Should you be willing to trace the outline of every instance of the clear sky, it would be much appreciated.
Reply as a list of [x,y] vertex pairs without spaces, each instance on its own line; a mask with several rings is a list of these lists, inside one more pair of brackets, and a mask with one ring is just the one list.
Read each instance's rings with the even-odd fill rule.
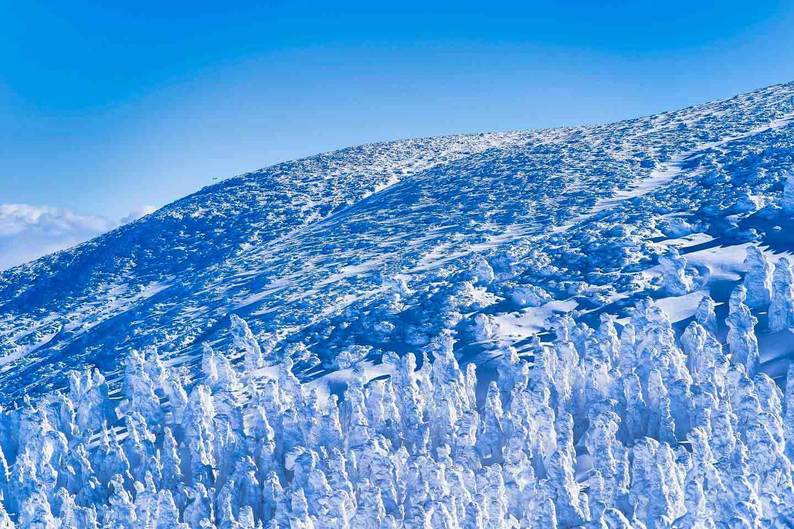
[[406,137],[603,122],[680,107],[794,79],[794,1],[647,1],[441,1],[357,2],[284,0],[252,2],[157,1],[139,0],[135,2],[0,0],[0,203],[64,208],[80,214],[116,220],[146,205],[160,206],[221,178],[293,158],[355,144]]

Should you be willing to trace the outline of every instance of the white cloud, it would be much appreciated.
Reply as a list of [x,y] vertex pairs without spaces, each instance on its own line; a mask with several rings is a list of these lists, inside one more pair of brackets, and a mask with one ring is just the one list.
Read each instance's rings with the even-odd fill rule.
[[134,221],[157,210],[158,208],[154,206],[149,205],[145,205],[132,211],[127,215],[121,218],[120,221],[121,224],[126,224]]
[[132,212],[118,222],[101,216],[81,215],[68,210],[46,206],[36,206],[21,204],[0,204],[0,271],[35,259],[44,255],[76,245],[118,226],[152,212],[155,209],[147,205]]

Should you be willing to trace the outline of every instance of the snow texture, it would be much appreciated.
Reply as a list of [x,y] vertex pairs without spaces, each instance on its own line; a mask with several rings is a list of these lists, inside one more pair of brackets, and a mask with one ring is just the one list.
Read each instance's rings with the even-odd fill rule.
[[794,526],[794,278],[789,261],[794,242],[790,229],[794,140],[794,84],[785,84],[713,103],[611,125],[401,141],[350,148],[228,179],[85,244],[0,273],[0,528],[436,529],[547,528],[781,528]]

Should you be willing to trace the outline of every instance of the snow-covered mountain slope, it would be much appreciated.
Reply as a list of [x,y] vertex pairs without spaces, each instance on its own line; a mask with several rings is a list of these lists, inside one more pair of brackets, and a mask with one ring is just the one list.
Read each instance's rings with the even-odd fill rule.
[[[683,110],[602,126],[408,140],[353,148],[284,164],[226,180],[85,244],[0,274],[0,401],[17,409],[2,416],[3,450],[12,470],[3,486],[6,510],[21,523],[68,515],[82,520],[66,527],[89,527],[92,515],[104,527],[174,527],[178,519],[192,527],[349,527],[693,527],[713,521],[740,528],[787,521],[794,496],[791,462],[794,421],[782,391],[794,346],[794,282],[786,258],[794,246],[794,82]],[[108,380],[84,368],[95,365]]]
[[[127,351],[156,344],[161,353],[179,363],[197,358],[203,340],[223,347],[229,340],[228,319],[233,312],[247,320],[255,334],[276,333],[280,350],[300,347],[307,367],[318,360],[328,365],[339,352],[356,344],[390,351],[423,344],[441,322],[429,322],[438,311],[429,299],[441,289],[461,287],[452,276],[479,255],[494,259],[500,274],[513,276],[493,294],[509,298],[507,290],[527,283],[550,290],[557,300],[588,307],[647,288],[646,278],[637,273],[652,264],[670,238],[682,236],[681,231],[699,232],[716,247],[749,241],[778,242],[777,232],[751,234],[750,211],[737,211],[745,201],[757,210],[781,192],[783,171],[791,167],[792,85],[780,85],[725,101],[605,126],[402,141],[359,147],[284,164],[222,182],[172,204],[147,217],[80,246],[0,274],[0,382],[4,401],[62,385],[66,370],[92,363],[111,373]],[[371,327],[381,322],[366,315],[389,309],[390,287],[396,277],[413,292],[400,297],[407,310],[383,318],[401,320],[392,332],[373,333]],[[503,303],[483,311],[513,314],[518,307]]]

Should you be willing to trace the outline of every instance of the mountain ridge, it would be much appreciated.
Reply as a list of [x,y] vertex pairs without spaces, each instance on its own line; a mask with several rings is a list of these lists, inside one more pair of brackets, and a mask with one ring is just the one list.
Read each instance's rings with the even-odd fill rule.
[[[102,325],[117,318],[125,326],[130,310],[153,304],[176,289],[179,274],[203,275],[209,268],[234,277],[235,260],[246,263],[246,253],[257,255],[259,246],[273,244],[285,249],[291,241],[317,240],[321,224],[347,230],[355,241],[354,221],[369,229],[356,211],[370,207],[391,208],[395,215],[404,200],[420,203],[432,214],[412,213],[416,226],[446,218],[451,229],[465,232],[466,213],[449,214],[457,196],[476,195],[477,190],[457,179],[456,170],[492,188],[492,195],[513,204],[512,209],[493,202],[493,219],[471,202],[476,215],[467,215],[478,226],[462,242],[493,248],[482,237],[500,237],[506,225],[522,232],[506,236],[516,242],[555,223],[551,230],[567,231],[562,219],[576,210],[581,213],[620,192],[654,168],[687,149],[734,134],[752,134],[753,126],[788,115],[778,105],[791,107],[792,82],[719,101],[613,124],[534,131],[455,136],[371,144],[287,162],[220,182],[179,200],[138,221],[74,248],[0,274],[0,320],[17,322],[15,331],[0,333],[4,356],[39,356],[50,349],[57,356],[59,347],[71,354],[81,346],[98,347],[73,329],[86,322],[58,316],[56,304],[83,298],[89,304],[103,297],[116,297],[123,308],[93,311],[80,306],[106,338],[118,332],[112,325],[106,330]],[[162,345],[163,336],[141,341],[126,335],[119,349]],[[526,198],[551,205],[543,211],[514,199],[516,193],[527,193]],[[436,237],[454,257],[454,237]],[[204,316],[214,330],[227,314]],[[516,173],[533,171],[532,178],[523,177],[521,187],[513,187]],[[541,190],[540,179],[546,187],[561,186],[565,196]],[[239,303],[216,303],[215,310],[236,307]],[[278,330],[254,323],[257,332]],[[555,175],[550,164],[562,166],[561,175]],[[715,111],[725,122],[713,126]],[[756,114],[744,117],[743,108],[753,108]],[[254,297],[257,285],[244,286]],[[267,274],[260,274],[259,283],[264,287]],[[336,214],[347,221],[333,224]],[[422,251],[431,254],[435,250],[426,245]],[[488,204],[488,193],[482,193],[481,200]],[[587,189],[583,180],[597,184]],[[21,355],[20,348],[35,348]],[[527,218],[540,212],[540,220]],[[187,291],[202,290],[192,284]],[[376,227],[387,225],[384,217]],[[109,361],[107,352],[99,360]],[[587,160],[592,153],[602,156]]]

